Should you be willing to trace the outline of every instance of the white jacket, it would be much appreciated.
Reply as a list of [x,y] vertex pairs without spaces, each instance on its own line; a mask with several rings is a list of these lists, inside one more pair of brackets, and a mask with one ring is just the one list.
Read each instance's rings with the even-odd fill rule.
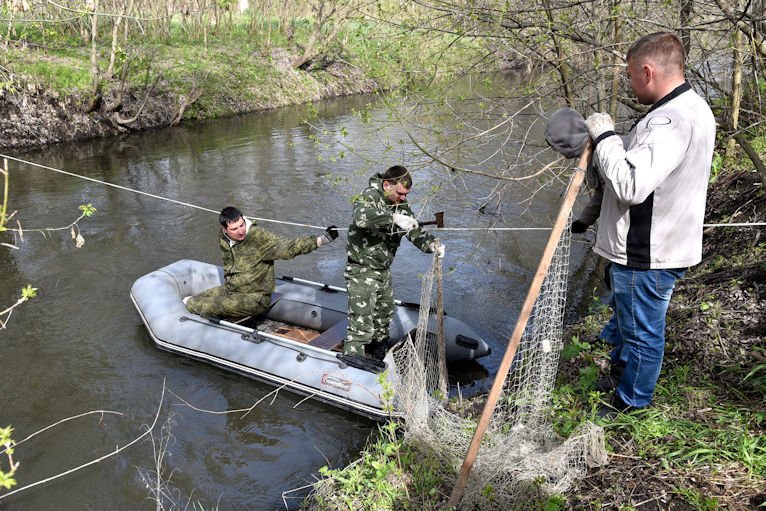
[[625,144],[620,136],[609,136],[600,140],[594,152],[605,185],[594,252],[613,262],[638,269],[661,269],[684,268],[701,262],[702,233],[708,183],[715,141],[715,119],[707,103],[685,83],[659,101],[629,132]]

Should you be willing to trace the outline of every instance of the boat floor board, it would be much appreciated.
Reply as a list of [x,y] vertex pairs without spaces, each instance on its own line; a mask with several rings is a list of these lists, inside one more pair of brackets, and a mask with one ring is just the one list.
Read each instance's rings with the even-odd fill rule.
[[345,338],[348,322],[345,318],[323,332],[320,332],[312,329],[297,327],[293,325],[259,316],[243,318],[236,322],[241,325],[259,331],[263,331],[274,335],[283,337],[306,344],[332,351],[339,351],[342,347],[343,342]]
[[304,329],[289,325],[285,325],[277,328],[273,331],[271,333],[297,341],[306,344],[311,343],[313,339],[317,338],[321,334],[313,330]]
[[328,350],[339,350],[345,337],[348,324],[347,319],[344,319],[325,331],[320,335],[312,340],[309,344]]
[[320,332],[312,329],[300,327],[290,324],[265,318],[261,316],[256,317],[250,317],[244,318],[236,323],[248,328],[297,341],[306,344],[320,336]]

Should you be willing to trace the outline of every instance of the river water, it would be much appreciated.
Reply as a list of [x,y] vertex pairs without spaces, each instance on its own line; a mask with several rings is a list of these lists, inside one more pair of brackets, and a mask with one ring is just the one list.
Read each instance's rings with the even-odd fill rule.
[[[351,196],[363,189],[370,174],[396,163],[408,164],[412,145],[392,150],[369,136],[370,126],[389,115],[375,97],[354,97],[111,139],[56,146],[12,156],[93,179],[89,180],[10,160],[10,204],[26,231],[16,250],[0,247],[0,309],[14,302],[27,283],[39,289],[39,295],[13,312],[6,329],[0,332],[0,426],[13,425],[16,442],[60,420],[70,419],[18,445],[14,456],[20,463],[16,479],[22,487],[105,456],[143,434],[156,419],[155,433],[101,462],[0,501],[3,510],[118,509],[154,509],[145,480],[156,476],[155,449],[163,448],[163,476],[170,479],[168,490],[182,509],[189,498],[209,509],[285,509],[281,493],[310,484],[323,464],[339,468],[355,458],[376,425],[353,414],[284,392],[272,395],[273,387],[156,349],[128,298],[134,279],[180,258],[192,258],[219,264],[216,211],[232,203],[251,216],[317,226],[349,224]],[[439,234],[448,249],[445,264],[452,270],[444,276],[445,310],[474,327],[493,347],[493,355],[455,371],[454,381],[468,394],[490,386],[548,235],[547,231],[445,231]],[[443,209],[448,227],[483,227],[496,220],[475,210],[493,184],[484,178],[468,178],[458,187],[431,188],[443,180],[437,168],[418,169],[410,199],[422,221]],[[343,286],[344,235],[339,240],[308,255],[277,263],[277,272]],[[538,192],[533,202],[522,202],[529,189],[502,204],[504,226],[550,227],[565,183]],[[395,295],[404,301],[419,301],[419,274],[427,271],[431,258],[404,241],[393,267]],[[572,297],[589,294],[591,259],[588,243],[572,243]],[[78,216],[78,205],[91,203],[99,211],[78,224],[86,243],[78,250],[66,230],[42,234],[32,229],[65,226]],[[328,130],[346,130],[344,156],[302,121],[311,112]],[[322,232],[309,227],[260,222],[285,237]],[[354,112],[365,110],[372,120],[364,123]],[[261,401],[251,412],[221,413],[250,407]],[[390,140],[407,139],[392,128]],[[288,499],[289,508],[297,508],[299,499]]]

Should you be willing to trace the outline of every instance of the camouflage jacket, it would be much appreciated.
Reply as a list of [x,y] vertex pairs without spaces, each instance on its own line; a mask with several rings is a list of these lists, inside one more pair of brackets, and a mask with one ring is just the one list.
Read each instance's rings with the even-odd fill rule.
[[256,226],[254,222],[246,220],[248,227],[245,239],[240,242],[234,242],[222,231],[219,238],[219,242],[222,253],[225,280],[227,291],[234,292],[254,293],[258,292],[269,294],[274,291],[275,285],[274,259],[290,259],[298,255],[312,252],[318,248],[315,236],[308,236],[291,239],[284,238]]
[[392,213],[399,213],[414,216],[409,204],[405,201],[394,205],[384,195],[381,174],[377,174],[369,180],[369,187],[354,199],[352,222],[348,228],[347,255],[350,263],[357,264],[375,270],[387,270],[391,265],[402,238],[406,236],[414,245],[424,252],[431,252],[430,244],[435,238],[420,227],[406,233],[393,223]]

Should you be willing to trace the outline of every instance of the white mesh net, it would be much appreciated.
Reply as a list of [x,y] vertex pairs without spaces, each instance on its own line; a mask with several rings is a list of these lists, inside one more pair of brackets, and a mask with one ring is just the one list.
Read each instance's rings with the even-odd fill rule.
[[[540,509],[540,505],[549,495],[566,492],[576,480],[584,475],[587,467],[606,464],[603,429],[591,423],[584,424],[566,440],[556,434],[547,418],[561,350],[566,297],[570,242],[569,229],[564,229],[504,385],[476,457],[460,503],[460,509]],[[420,324],[415,341],[409,340],[395,353],[397,408],[403,413],[405,436],[409,443],[442,460],[445,480],[455,480],[471,443],[478,423],[449,411],[445,406],[448,385],[442,345],[426,333],[425,324]],[[434,283],[441,280],[441,262],[435,257],[431,270],[423,278],[420,323],[429,320]],[[437,296],[437,312],[441,314],[440,296]]]

